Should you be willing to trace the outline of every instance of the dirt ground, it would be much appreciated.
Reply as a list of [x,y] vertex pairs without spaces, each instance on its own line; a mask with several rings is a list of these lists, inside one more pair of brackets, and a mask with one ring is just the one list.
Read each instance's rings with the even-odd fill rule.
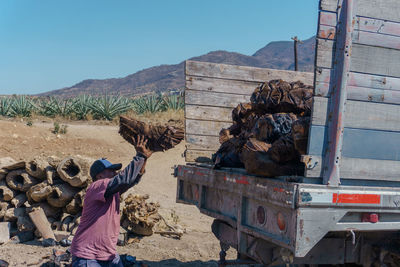
[[[176,191],[176,180],[172,175],[174,165],[184,164],[183,153],[186,145],[182,143],[175,148],[163,153],[155,153],[149,160],[145,174],[140,183],[132,189],[134,193],[149,194],[151,200],[159,202],[161,206],[160,213],[165,217],[174,212],[179,218],[178,223],[186,229],[186,234],[179,240],[155,235],[141,239],[140,242],[117,248],[120,254],[129,254],[147,262],[151,266],[216,266],[219,256],[219,242],[209,230],[213,219],[198,212],[197,207],[175,203]],[[119,136],[117,125],[90,125],[86,123],[68,123],[67,134],[57,135],[52,133],[53,124],[34,121],[32,126],[27,126],[26,121],[6,120],[0,120],[0,157],[9,156],[15,159],[28,160],[36,156],[51,156],[84,155],[95,159],[105,157],[112,162],[120,162],[126,165],[135,154],[134,148]],[[11,266],[40,266],[39,262],[43,256],[50,255],[53,248],[45,248],[35,241],[28,244],[8,244],[0,245],[0,258],[9,262]],[[236,255],[235,250],[229,249],[227,258],[233,259]]]

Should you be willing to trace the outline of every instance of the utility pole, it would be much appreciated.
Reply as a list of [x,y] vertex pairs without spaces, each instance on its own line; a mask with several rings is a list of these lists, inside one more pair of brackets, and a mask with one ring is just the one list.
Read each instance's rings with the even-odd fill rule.
[[297,36],[293,37],[290,39],[294,40],[294,55],[295,67],[295,71],[298,71],[298,64],[297,49],[297,44],[300,43],[304,43],[300,40],[299,40]]

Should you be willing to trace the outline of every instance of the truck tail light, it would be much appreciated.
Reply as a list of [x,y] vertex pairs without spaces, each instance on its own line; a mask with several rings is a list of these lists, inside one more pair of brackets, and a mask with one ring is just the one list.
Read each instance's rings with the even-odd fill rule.
[[257,220],[260,225],[264,225],[266,222],[266,213],[264,207],[260,206],[258,206],[257,211]]
[[283,214],[279,212],[277,215],[277,224],[280,230],[283,231],[286,229],[286,223],[285,218]]
[[379,222],[379,215],[376,213],[363,213],[362,216],[362,222],[368,222],[375,223]]

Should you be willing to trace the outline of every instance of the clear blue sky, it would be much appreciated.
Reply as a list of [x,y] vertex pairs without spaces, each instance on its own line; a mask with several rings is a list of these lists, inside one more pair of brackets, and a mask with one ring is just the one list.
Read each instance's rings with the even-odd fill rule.
[[317,20],[318,0],[197,0],[149,0],[145,1],[127,0],[111,1],[107,0],[0,0],[0,94],[33,94],[70,86],[85,79],[95,79],[123,77],[145,68],[163,64],[176,64],[188,58],[201,55],[214,50],[224,50],[251,55],[271,41],[288,40],[296,34],[301,39],[306,39],[316,34]]

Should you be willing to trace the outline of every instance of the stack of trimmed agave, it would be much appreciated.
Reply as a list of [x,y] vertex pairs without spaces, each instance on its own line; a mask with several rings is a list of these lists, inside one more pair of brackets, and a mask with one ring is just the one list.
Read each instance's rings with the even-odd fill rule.
[[92,182],[89,173],[89,169],[93,159],[77,156],[61,159],[53,157],[45,158],[37,158],[27,161],[17,161],[11,158],[0,158],[0,221],[11,222],[11,236],[18,236],[18,240],[22,242],[31,240],[40,235],[28,214],[34,209],[40,207],[44,212],[53,230],[67,232],[74,234],[79,223],[87,186]]
[[272,177],[288,175],[302,175],[304,171],[304,165],[300,163],[300,155],[305,154],[306,150],[311,111],[313,88],[300,82],[289,83],[282,80],[274,80],[264,83],[255,89],[251,97],[251,103],[240,103],[232,112],[233,125],[226,129],[221,129],[220,138],[221,147],[213,157],[215,167],[243,167],[251,174]]

